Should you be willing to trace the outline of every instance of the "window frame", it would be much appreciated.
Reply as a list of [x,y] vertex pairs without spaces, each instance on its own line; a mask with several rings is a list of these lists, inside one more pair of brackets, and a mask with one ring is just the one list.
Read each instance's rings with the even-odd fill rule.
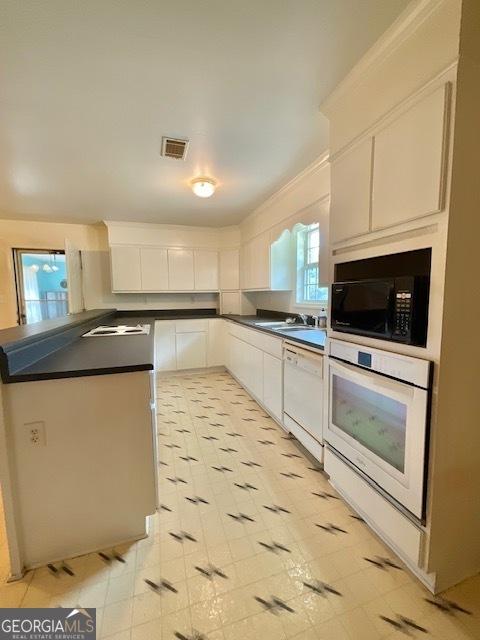
[[[304,228],[297,232],[296,249],[297,271],[296,294],[296,307],[325,307],[328,303],[328,287],[324,287],[318,286],[320,263],[320,223],[313,223],[308,225],[304,225]],[[325,298],[312,300],[306,297],[307,289],[314,286],[315,283],[307,283],[306,278],[309,271],[316,269],[316,289],[325,291]],[[308,262],[309,255],[312,250],[312,249],[318,249],[316,262]],[[318,247],[311,245],[310,238],[316,231],[318,235]],[[302,251],[302,258],[299,257],[300,251],[299,243],[303,242]]]

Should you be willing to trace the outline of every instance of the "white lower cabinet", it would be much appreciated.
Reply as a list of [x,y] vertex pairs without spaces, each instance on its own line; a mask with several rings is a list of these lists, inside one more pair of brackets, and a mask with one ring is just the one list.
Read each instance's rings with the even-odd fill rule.
[[283,378],[282,339],[219,318],[170,321],[160,320],[155,323],[155,367],[157,371],[170,371],[225,366],[270,414],[281,423],[283,411]]
[[325,470],[328,474],[333,485],[389,546],[412,568],[419,566],[425,533],[408,518],[395,508],[364,480],[348,465],[327,448],[325,454]]
[[244,384],[252,393],[257,398],[261,400],[263,399],[263,352],[259,349],[251,345],[244,343],[242,351],[242,371]]
[[190,333],[176,333],[175,339],[176,353],[176,370],[202,368],[206,367],[207,361],[207,332],[192,332]]
[[155,324],[155,369],[158,371],[164,371],[176,369],[175,321],[157,321]]
[[283,412],[283,375],[282,360],[267,353],[263,353],[263,403],[268,411],[281,421]]
[[225,337],[225,322],[220,318],[208,320],[207,349],[207,367],[222,366],[225,364],[225,351],[224,347]]
[[241,383],[265,408],[268,412],[280,422],[282,422],[283,404],[283,385],[282,340],[255,330],[231,323],[227,323],[226,342],[225,346],[226,358],[225,364],[230,371]]

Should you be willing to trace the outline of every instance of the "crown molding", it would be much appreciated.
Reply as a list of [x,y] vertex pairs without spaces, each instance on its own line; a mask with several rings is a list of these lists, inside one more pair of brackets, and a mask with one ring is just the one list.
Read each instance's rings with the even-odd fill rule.
[[336,105],[348,91],[360,84],[364,79],[366,74],[370,74],[377,68],[382,65],[386,58],[390,56],[409,38],[418,30],[421,26],[446,0],[413,0],[401,14],[364,55],[332,92],[321,104],[319,108],[322,113],[329,115],[334,109]]
[[161,230],[171,230],[173,231],[178,230],[183,231],[204,232],[217,233],[223,227],[207,226],[179,225],[165,223],[137,222],[139,221],[125,221],[103,220],[102,222],[107,228],[122,227],[145,229],[151,230],[154,228]]
[[244,218],[242,220],[239,224],[243,224],[246,221],[257,216],[296,187],[301,181],[313,173],[323,168],[329,164],[329,150],[325,150],[321,155],[316,158],[313,162],[272,194],[260,205]]

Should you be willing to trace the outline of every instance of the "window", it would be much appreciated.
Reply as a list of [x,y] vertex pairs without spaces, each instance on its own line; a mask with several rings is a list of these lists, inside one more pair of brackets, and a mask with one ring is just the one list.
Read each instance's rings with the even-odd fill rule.
[[66,316],[68,312],[67,278],[65,252],[56,250],[43,250],[13,249],[14,256],[19,324],[28,324],[48,319]]
[[328,298],[328,287],[319,287],[319,267],[320,233],[319,224],[317,223],[303,227],[297,234],[297,293],[296,300],[298,304],[313,305],[325,304]]

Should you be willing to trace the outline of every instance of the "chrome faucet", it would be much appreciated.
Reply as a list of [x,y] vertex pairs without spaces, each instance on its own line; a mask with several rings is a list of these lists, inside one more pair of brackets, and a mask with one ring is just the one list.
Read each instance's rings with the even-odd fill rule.
[[305,314],[298,314],[298,317],[302,320],[304,325],[306,325],[308,324],[307,320],[308,316]]

